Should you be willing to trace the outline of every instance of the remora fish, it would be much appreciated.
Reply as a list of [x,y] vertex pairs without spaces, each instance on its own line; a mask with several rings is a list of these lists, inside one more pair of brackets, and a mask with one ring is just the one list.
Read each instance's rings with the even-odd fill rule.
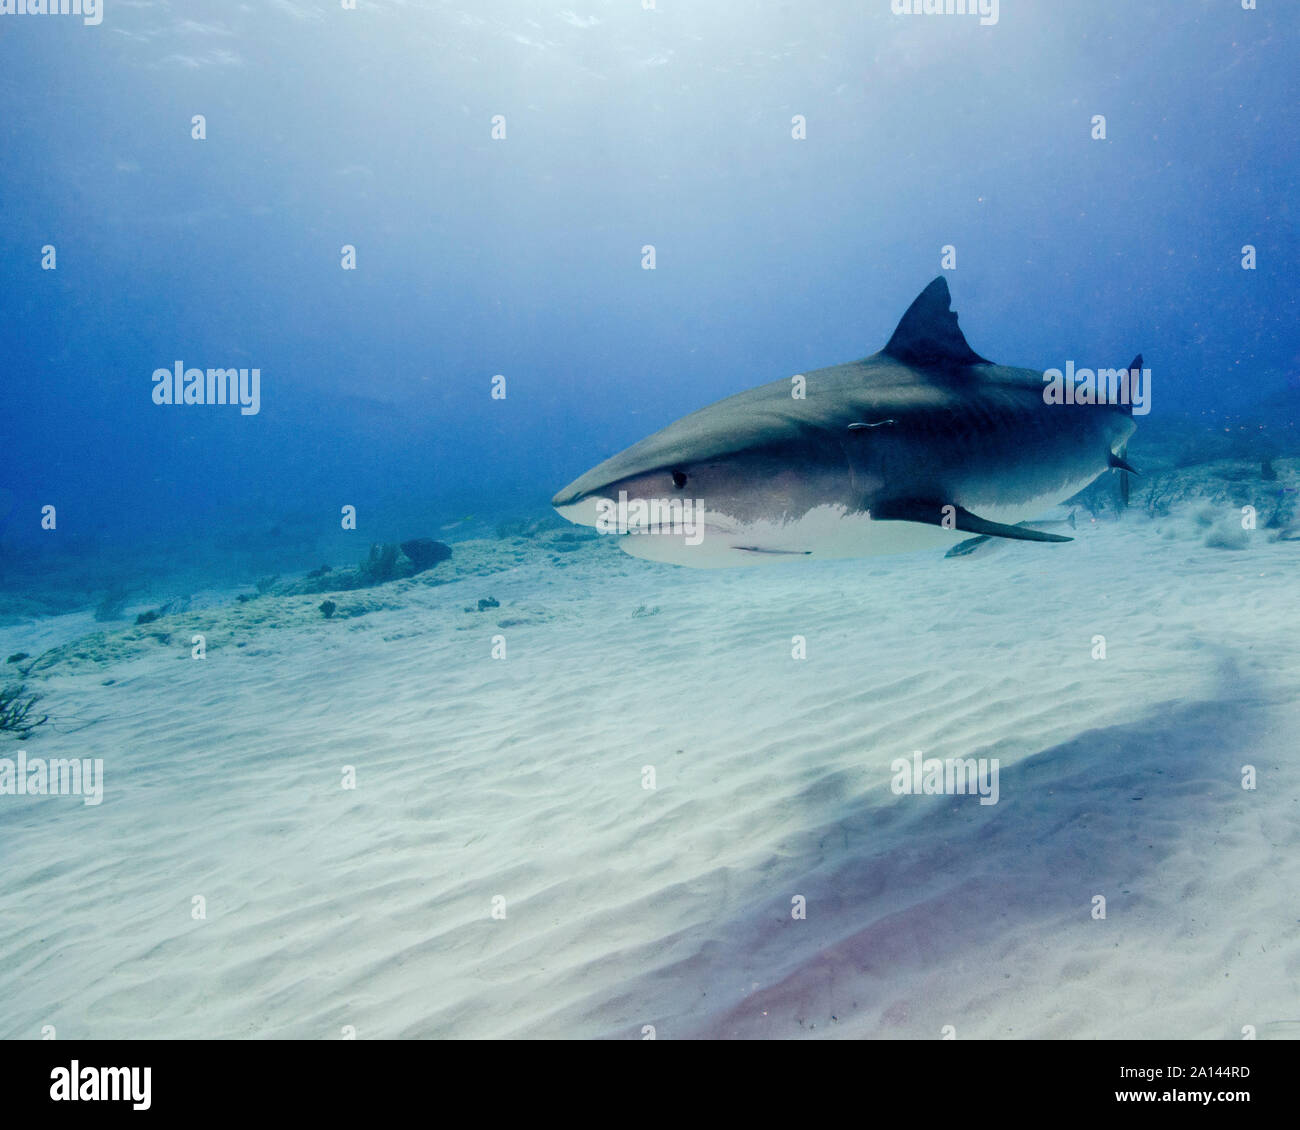
[[[1018,526],[1078,492],[1110,467],[1131,471],[1122,454],[1134,427],[1129,404],[1046,404],[1042,372],[993,364],[972,351],[958,326],[946,281],[939,276],[911,304],[885,348],[867,359],[807,373],[804,398],[793,395],[798,379],[779,380],[741,393],[694,412],[599,464],[555,495],[551,504],[572,522],[605,528],[625,515],[620,546],[637,557],[703,567],[759,564],[802,558],[854,557],[952,545],[967,534],[1056,543],[1072,539]],[[688,522],[667,524],[674,502]],[[1129,370],[1143,367],[1140,354]]]

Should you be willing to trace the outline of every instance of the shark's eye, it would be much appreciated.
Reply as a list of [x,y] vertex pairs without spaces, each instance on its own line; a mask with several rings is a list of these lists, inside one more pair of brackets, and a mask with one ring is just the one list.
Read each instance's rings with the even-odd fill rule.
[[685,488],[688,480],[687,474],[679,470],[674,470],[671,477],[675,488],[680,490]]

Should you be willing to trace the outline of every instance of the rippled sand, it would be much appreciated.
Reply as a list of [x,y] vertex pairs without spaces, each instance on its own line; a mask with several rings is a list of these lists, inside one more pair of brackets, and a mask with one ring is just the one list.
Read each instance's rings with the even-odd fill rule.
[[[1299,1034],[1300,942],[1294,898],[1300,876],[1300,545],[1254,534],[1245,550],[1212,549],[1187,510],[1169,519],[1083,526],[1072,545],[1013,545],[958,560],[929,555],[702,573],[631,560],[603,545],[432,588],[408,584],[357,618],[250,617],[193,661],[182,616],[162,643],[48,671],[41,686],[60,729],[0,746],[0,756],[104,758],[105,800],[0,797],[0,1037],[129,1037],[373,1037],[643,1037],[872,1037],[1092,1037],[1239,1037],[1249,1024],[1265,1039]],[[920,749],[928,757],[998,757],[1001,799],[894,796],[889,763]],[[1240,787],[1245,764],[1259,773],[1255,791]],[[0,642],[17,648],[25,630],[6,628]],[[807,659],[791,658],[793,636],[806,639]],[[489,595],[500,607],[466,612]]]

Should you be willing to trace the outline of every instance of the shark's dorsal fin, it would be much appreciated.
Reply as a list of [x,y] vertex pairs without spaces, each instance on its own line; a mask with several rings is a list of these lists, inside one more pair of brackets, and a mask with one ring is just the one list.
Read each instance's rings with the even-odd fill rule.
[[911,304],[882,352],[907,364],[925,366],[952,366],[990,363],[972,350],[960,330],[956,313],[950,309],[951,299],[946,279],[942,276],[934,279]]

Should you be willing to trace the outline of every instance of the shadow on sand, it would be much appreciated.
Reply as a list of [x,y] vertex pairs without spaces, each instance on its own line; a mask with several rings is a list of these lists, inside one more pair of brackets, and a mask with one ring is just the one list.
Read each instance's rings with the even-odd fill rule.
[[[813,786],[798,798],[817,818],[811,831],[755,894],[756,912],[718,928],[706,945],[628,988],[620,1003],[658,1024],[660,1036],[785,1038],[805,1033],[938,1038],[945,1016],[944,984],[964,984],[968,1001],[1022,990],[1017,947],[1052,946],[1070,931],[1076,948],[1090,924],[1111,933],[1086,935],[1089,947],[1143,944],[1142,919],[1170,901],[1161,865],[1173,852],[1212,852],[1215,833],[1241,795],[1241,769],[1266,718],[1260,688],[1224,660],[1212,695],[1202,701],[1163,703],[1136,722],[1088,730],[1002,770],[1000,803],[981,807],[975,797],[886,797],[880,804],[855,805],[827,820],[827,800]],[[1092,898],[1099,893],[1107,899],[1107,922],[1091,924]],[[807,921],[791,919],[793,895],[807,898]],[[610,1036],[639,1036],[622,1027]]]

